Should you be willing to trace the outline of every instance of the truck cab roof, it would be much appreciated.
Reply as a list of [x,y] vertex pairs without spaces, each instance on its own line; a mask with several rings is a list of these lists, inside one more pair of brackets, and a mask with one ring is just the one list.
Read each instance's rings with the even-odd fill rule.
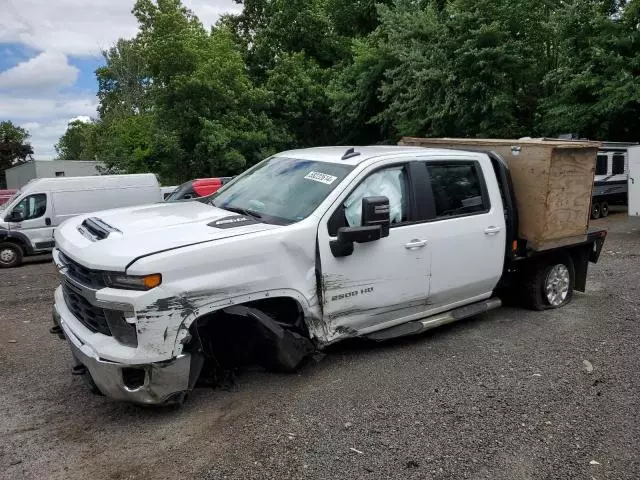
[[[437,149],[421,147],[386,145],[380,145],[378,146],[342,146],[318,147],[285,151],[277,154],[277,157],[301,159],[334,163],[338,163],[346,165],[356,166],[374,158],[420,153],[430,155],[438,155],[449,156],[455,151],[448,149]],[[466,151],[464,153],[472,156],[480,154]]]

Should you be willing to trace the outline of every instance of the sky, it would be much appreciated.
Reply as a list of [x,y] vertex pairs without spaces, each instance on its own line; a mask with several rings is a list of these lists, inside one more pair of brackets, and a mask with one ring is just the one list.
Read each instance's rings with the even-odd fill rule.
[[[53,159],[56,155],[54,145],[65,131],[69,121],[76,119],[88,120],[97,116],[97,83],[94,72],[103,62],[101,52],[109,47],[119,38],[132,38],[137,32],[136,21],[131,12],[135,0],[0,0],[0,121],[8,120],[27,129],[31,135],[30,142],[34,149],[34,159]],[[207,27],[215,23],[221,14],[241,9],[233,0],[183,0],[184,4],[192,10]]]

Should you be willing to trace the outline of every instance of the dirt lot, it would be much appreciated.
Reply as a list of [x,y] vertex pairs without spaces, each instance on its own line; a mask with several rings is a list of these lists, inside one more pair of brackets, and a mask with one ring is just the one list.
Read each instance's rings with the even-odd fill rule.
[[591,268],[587,294],[576,294],[573,304],[561,310],[541,313],[506,308],[412,339],[375,346],[356,344],[341,346],[295,375],[277,375],[254,371],[241,376],[232,391],[197,389],[181,409],[147,409],[115,403],[90,394],[79,378],[70,376],[70,356],[66,343],[49,334],[52,293],[58,281],[48,258],[0,274],[0,479],[159,479],[168,478],[223,479],[483,478],[498,479],[640,479],[640,224],[620,214],[598,222],[611,228],[600,263]]

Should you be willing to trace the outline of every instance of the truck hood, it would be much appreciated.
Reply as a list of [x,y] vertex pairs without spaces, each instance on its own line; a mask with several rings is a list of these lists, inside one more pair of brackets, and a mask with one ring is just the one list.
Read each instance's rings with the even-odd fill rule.
[[200,243],[280,228],[276,225],[261,223],[252,218],[196,201],[189,201],[116,209],[75,217],[63,223],[55,232],[56,247],[63,251],[67,256],[88,268],[113,271],[123,271],[136,259],[152,254]]

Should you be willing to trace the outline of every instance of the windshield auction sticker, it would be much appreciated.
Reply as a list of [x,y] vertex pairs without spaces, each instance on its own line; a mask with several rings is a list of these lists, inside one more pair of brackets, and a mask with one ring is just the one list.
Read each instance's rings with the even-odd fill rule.
[[329,185],[333,183],[337,178],[337,177],[319,172],[311,171],[303,178],[323,183]]

